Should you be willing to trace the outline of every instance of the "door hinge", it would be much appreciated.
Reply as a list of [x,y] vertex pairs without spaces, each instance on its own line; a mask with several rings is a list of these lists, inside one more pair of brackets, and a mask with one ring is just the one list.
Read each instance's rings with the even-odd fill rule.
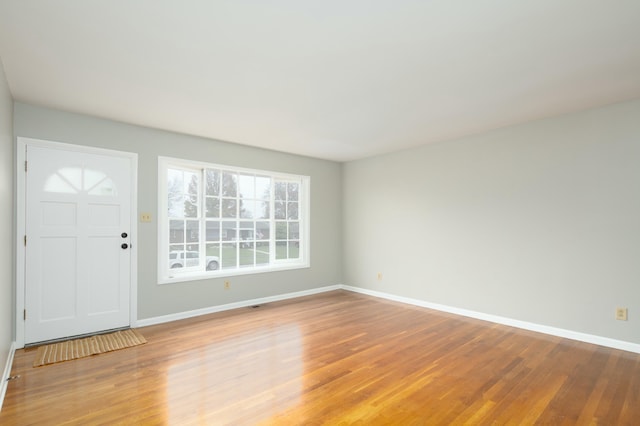
[[23,313],[23,317],[25,321],[27,317],[26,309],[24,309]]
[[27,244],[27,237],[28,236],[24,235],[24,246],[28,245]]
[[25,172],[27,172],[28,166],[27,167],[27,162],[25,159],[24,169],[25,167]]

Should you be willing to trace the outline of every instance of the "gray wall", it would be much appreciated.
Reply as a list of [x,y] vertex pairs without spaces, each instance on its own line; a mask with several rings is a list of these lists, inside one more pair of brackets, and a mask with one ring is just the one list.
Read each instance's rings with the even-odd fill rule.
[[[16,102],[14,109],[14,134],[19,136],[133,152],[139,154],[138,175],[138,212],[152,212],[153,223],[138,223],[138,318],[142,319],[251,299],[311,289],[340,283],[342,258],[341,231],[341,167],[339,163],[298,156],[130,125]],[[157,251],[157,156],[168,156],[245,167],[308,175],[311,177],[311,268],[231,277],[231,290],[224,290],[222,278],[158,285],[156,261]]]
[[[139,212],[153,212],[154,223],[139,223],[139,319],[342,283],[441,304],[640,344],[640,188],[640,100],[492,131],[475,136],[344,164],[335,163],[150,129],[18,103],[14,104],[14,135],[129,151],[139,153]],[[159,155],[311,175],[312,190],[312,226],[311,269],[231,277],[232,290],[224,291],[222,280],[215,279],[165,285],[156,285],[156,248],[157,159]],[[629,322],[614,320],[615,306],[629,307]],[[378,272],[384,274],[381,282],[375,278]]]
[[6,79],[2,62],[0,61],[0,189],[0,376],[4,369],[13,337],[14,324],[13,311],[14,300],[13,293],[13,275],[14,265],[13,256],[14,248],[13,225],[13,209],[14,205],[13,192],[14,174],[13,170],[14,158],[14,151],[12,119],[13,103]]
[[[343,173],[344,284],[449,306],[636,343],[640,341],[640,100],[629,102],[497,130],[489,133],[344,164]],[[628,322],[613,319],[616,306],[629,308]],[[377,280],[376,272],[383,273],[383,280]]]

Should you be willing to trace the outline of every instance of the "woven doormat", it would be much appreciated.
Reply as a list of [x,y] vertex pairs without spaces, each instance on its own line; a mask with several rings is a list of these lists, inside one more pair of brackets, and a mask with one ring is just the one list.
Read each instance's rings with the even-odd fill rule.
[[102,353],[114,351],[143,344],[146,343],[146,339],[139,333],[133,329],[129,329],[111,333],[93,336],[86,338],[78,339],[51,344],[39,347],[33,365],[35,367],[86,357]]

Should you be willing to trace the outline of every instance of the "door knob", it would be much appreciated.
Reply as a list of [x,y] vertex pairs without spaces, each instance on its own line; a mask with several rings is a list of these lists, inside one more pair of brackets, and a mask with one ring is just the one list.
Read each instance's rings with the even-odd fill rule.
[[123,249],[127,249],[128,248],[128,244],[124,243],[121,245],[122,250]]
[[128,234],[125,232],[124,231],[121,235],[122,238],[127,238]]

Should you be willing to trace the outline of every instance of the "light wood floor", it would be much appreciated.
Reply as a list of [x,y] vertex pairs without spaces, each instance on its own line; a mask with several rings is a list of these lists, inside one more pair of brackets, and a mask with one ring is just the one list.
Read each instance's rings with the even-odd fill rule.
[[10,382],[0,417],[0,425],[88,424],[234,424],[533,424],[570,425],[575,424],[640,425],[640,355],[549,336],[340,291],[319,295],[216,314],[139,329],[148,341],[146,345],[45,367],[32,368],[35,350],[19,350],[16,355],[12,374],[21,377]]

